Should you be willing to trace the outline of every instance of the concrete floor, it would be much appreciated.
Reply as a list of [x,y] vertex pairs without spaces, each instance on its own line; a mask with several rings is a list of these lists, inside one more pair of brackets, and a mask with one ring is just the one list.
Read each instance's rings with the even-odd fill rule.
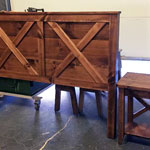
[[[117,138],[113,140],[106,137],[106,115],[107,101],[105,96],[102,97],[103,103],[102,109],[103,111],[103,117],[99,118],[97,114],[95,99],[95,95],[92,93],[87,93],[85,99],[84,111],[83,115],[79,116],[73,116],[72,111],[69,94],[66,92],[62,92],[62,97],[61,110],[55,114],[54,109],[54,97],[55,99],[54,90],[54,86],[53,86],[41,94],[43,97],[40,109],[40,111],[35,111],[33,102],[31,100],[12,97],[6,96],[1,99],[0,104],[0,150],[56,150],[131,150],[134,148],[138,150],[149,150],[150,148],[145,141],[141,144],[140,142],[136,143],[136,141],[129,141],[123,145],[119,146],[117,142]],[[78,88],[77,90],[77,96],[78,94]],[[45,144],[46,140],[48,142]]]
[[[139,138],[135,138],[133,137],[126,142],[120,146],[117,142],[117,138],[113,140],[106,137],[106,127],[107,95],[102,97],[102,109],[103,113],[102,118],[98,117],[96,106],[95,97],[94,93],[87,93],[85,97],[84,113],[79,116],[74,116],[72,113],[70,98],[69,94],[66,92],[62,92],[61,110],[55,114],[54,108],[55,90],[54,86],[39,95],[43,97],[40,109],[39,111],[35,111],[33,101],[27,99],[23,99],[19,98],[6,96],[0,99],[0,150],[64,150],[134,150],[132,149],[141,150],[150,150],[150,141]],[[148,122],[149,113],[146,113],[139,117],[137,121],[144,121]],[[140,106],[137,102],[136,109]],[[77,90],[76,88],[78,98],[78,87]]]

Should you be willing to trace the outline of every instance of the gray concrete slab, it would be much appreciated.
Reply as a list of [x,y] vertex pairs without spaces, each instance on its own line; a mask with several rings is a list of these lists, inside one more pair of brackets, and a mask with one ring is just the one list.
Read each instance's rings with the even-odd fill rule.
[[[103,117],[101,118],[98,116],[96,106],[95,95],[92,93],[87,93],[85,97],[85,101],[84,110],[83,114],[78,116],[74,116],[72,112],[70,97],[68,93],[62,92],[61,108],[59,112],[55,113],[54,108],[55,90],[53,86],[39,96],[43,97],[40,109],[38,112],[34,109],[34,102],[30,100],[26,99],[12,97],[6,96],[0,99],[0,150],[63,150],[131,150],[135,149],[140,150],[150,150],[149,142],[143,141],[138,139],[129,141],[121,146],[117,144],[117,138],[113,140],[106,137],[107,103],[107,97],[103,96],[102,99],[102,103]],[[138,120],[145,121],[149,114],[145,114]],[[77,97],[78,95],[78,88],[77,90]],[[136,107],[140,107],[139,105]]]

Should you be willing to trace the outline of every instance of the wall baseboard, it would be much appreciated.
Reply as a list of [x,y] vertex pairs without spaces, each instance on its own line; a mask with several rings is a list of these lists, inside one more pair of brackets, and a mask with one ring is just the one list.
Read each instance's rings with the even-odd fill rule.
[[150,58],[148,57],[135,57],[125,56],[121,56],[121,60],[135,60],[146,61],[150,61]]

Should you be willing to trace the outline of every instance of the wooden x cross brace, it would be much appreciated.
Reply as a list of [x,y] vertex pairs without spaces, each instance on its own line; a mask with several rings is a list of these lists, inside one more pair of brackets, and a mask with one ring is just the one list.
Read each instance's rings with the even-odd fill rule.
[[4,65],[8,58],[11,54],[12,53],[13,53],[22,65],[28,70],[29,74],[34,75],[38,75],[38,74],[35,69],[31,66],[27,60],[22,54],[17,47],[20,43],[24,37],[26,33],[27,33],[34,23],[35,22],[27,22],[19,32],[13,41],[11,41],[11,40],[7,35],[1,27],[0,30],[0,36],[1,38],[8,47],[2,55],[0,64],[0,68]]
[[95,23],[95,24],[81,40],[76,46],[72,41],[59,25],[55,22],[48,22],[49,26],[53,29],[65,44],[70,50],[71,52],[62,62],[56,69],[54,74],[52,78],[54,79],[54,78],[58,77],[69,64],[76,58],[77,58],[87,71],[94,80],[97,83],[101,82],[104,83],[104,79],[103,78],[91,64],[81,52],[87,45],[91,40],[98,32],[99,31],[103,28],[106,23]]

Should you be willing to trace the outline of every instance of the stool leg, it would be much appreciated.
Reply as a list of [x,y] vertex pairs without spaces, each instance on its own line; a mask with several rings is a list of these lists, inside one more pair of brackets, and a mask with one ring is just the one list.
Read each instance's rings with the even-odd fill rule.
[[97,109],[99,117],[100,116],[102,116],[102,114],[101,107],[102,109],[101,104],[102,106],[101,101],[101,92],[100,91],[96,91],[95,93],[96,99]]
[[116,100],[117,96],[116,88],[115,84],[109,84],[108,87],[108,98],[107,113],[107,137],[110,138],[114,139],[115,138],[116,126],[116,112],[117,108],[116,106],[117,98]]
[[61,94],[61,90],[57,84],[55,87],[55,111],[59,111],[60,109],[60,102]]
[[83,111],[84,99],[84,91],[81,87],[80,89],[80,93],[79,100],[79,112],[82,112]]
[[125,121],[125,116],[124,118],[125,111],[124,113],[125,109],[125,104],[124,95],[125,97],[124,93],[124,89],[121,89],[120,87],[119,92],[119,103],[118,108],[119,106],[118,111],[118,144],[122,144],[124,136],[125,130],[125,123],[124,125]]
[[129,95],[128,98],[128,123],[134,122],[133,121],[133,97]]
[[76,116],[78,113],[78,108],[76,95],[74,86],[72,89],[71,87],[70,93],[72,105],[73,112]]

